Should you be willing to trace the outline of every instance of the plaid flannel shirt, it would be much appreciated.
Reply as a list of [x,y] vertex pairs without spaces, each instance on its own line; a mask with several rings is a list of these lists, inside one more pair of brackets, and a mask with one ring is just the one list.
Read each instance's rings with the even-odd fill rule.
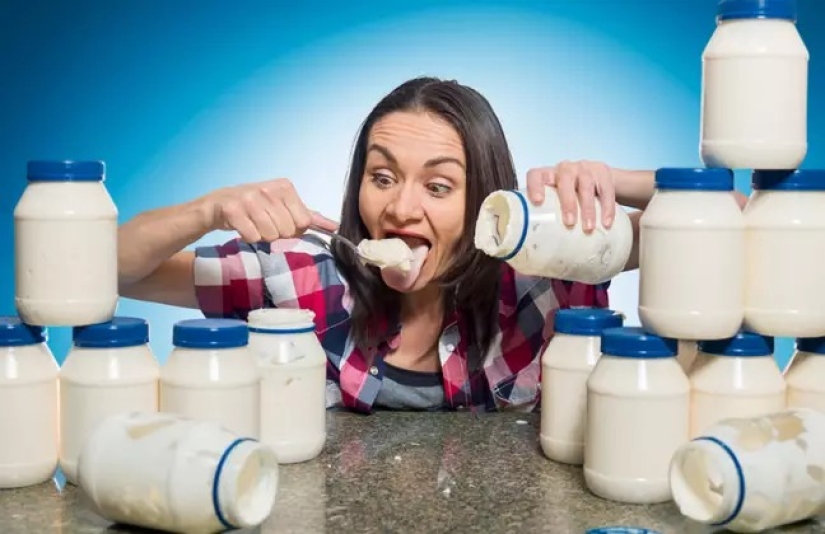
[[[397,345],[401,325],[388,325],[386,338],[376,346],[356,346],[351,335],[350,313],[353,303],[347,284],[338,271],[333,257],[323,242],[313,236],[307,235],[299,239],[280,240],[270,244],[249,245],[236,239],[222,245],[197,248],[194,270],[195,289],[200,308],[206,317],[224,317],[245,319],[251,310],[267,307],[302,308],[314,311],[317,336],[327,355],[327,406],[340,406],[362,412],[370,412],[382,383],[383,357]],[[446,320],[438,345],[447,408],[484,410],[519,409],[529,410],[537,406],[540,396],[541,353],[554,332],[553,317],[556,309],[575,307],[608,307],[607,284],[595,286],[558,280],[521,276],[506,264],[502,264],[497,332],[478,372],[471,373],[467,366],[468,337],[460,317],[454,316]]]

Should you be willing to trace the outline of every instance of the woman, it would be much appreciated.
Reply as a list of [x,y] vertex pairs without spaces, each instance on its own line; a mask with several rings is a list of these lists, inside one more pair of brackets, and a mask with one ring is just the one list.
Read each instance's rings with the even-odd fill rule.
[[[572,306],[607,306],[607,287],[520,276],[506,265],[473,248],[474,225],[482,201],[492,190],[517,188],[516,175],[502,127],[486,99],[472,89],[451,81],[421,77],[404,83],[386,96],[366,118],[358,137],[347,182],[339,232],[350,239],[399,237],[425,254],[420,272],[414,280],[402,281],[361,265],[345,247],[329,247],[304,232],[312,225],[338,231],[337,225],[308,209],[286,178],[222,189],[188,203],[140,215],[120,228],[119,257],[121,294],[127,297],[201,309],[206,316],[246,318],[248,311],[262,307],[301,307],[314,311],[318,336],[328,356],[328,405],[368,412],[375,408],[434,410],[532,408],[539,398],[540,353],[553,333],[553,311]],[[602,206],[604,224],[611,224],[616,202],[643,209],[653,192],[653,173],[618,171],[599,163],[566,163],[529,172],[526,180],[532,201],[541,203],[545,184],[557,186],[570,225],[581,215],[585,229],[593,229],[596,197]],[[241,239],[191,252],[182,249],[216,228],[236,230]]]

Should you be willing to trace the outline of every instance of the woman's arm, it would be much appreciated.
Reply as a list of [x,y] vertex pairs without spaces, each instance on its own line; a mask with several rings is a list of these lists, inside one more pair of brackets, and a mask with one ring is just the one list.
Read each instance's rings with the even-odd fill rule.
[[196,309],[197,303],[194,290],[193,271],[194,253],[181,250],[211,230],[202,204],[193,202],[142,213],[121,226],[118,233],[118,249],[119,293],[125,297]]
[[214,230],[236,230],[245,243],[271,242],[301,235],[312,223],[333,232],[338,225],[310,211],[303,203],[289,180],[277,179],[264,182],[248,184],[217,190],[191,202],[142,213],[119,228],[118,247],[119,292],[125,297],[191,308],[198,308],[195,288],[194,270],[195,254],[182,249]]
[[623,271],[631,271],[637,269],[639,266],[639,248],[640,242],[639,237],[640,233],[640,220],[643,213],[642,211],[636,211],[629,214],[628,213],[631,224],[633,233],[633,242],[630,254],[627,262],[624,267]]
[[652,197],[655,191],[655,171],[635,171],[611,168],[611,172],[613,180],[615,193],[615,199],[618,204],[642,210],[646,208]]

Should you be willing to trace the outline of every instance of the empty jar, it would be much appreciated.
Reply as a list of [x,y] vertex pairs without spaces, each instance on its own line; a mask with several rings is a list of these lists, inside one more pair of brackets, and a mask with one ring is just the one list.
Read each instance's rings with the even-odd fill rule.
[[98,515],[115,522],[178,533],[215,533],[238,528],[249,528],[259,526],[271,514],[278,488],[278,464],[273,450],[254,440],[240,437],[214,422],[197,421],[177,414],[155,413],[133,413],[109,417],[96,428],[83,448],[78,465],[79,483]]
[[825,469],[825,414],[809,409],[793,409],[755,417],[726,419],[703,432],[701,436],[680,446],[674,455],[670,469],[670,482],[674,500],[683,515],[695,521],[739,533],[761,532],[819,515],[825,504],[825,485],[822,480]]
[[745,222],[742,212],[733,195],[733,173],[727,169],[662,168],[656,171],[656,191],[640,221],[639,317],[644,328],[661,336],[683,340],[702,340],[731,338],[741,328],[744,312]]
[[554,187],[546,187],[544,204],[536,206],[527,198],[525,190],[502,190],[491,193],[482,204],[477,221],[474,239],[475,246],[489,256],[505,261],[521,274],[592,284],[602,283],[614,277],[622,271],[628,260],[633,242],[633,230],[628,216],[621,208],[617,208],[614,222],[609,229],[602,227],[600,205],[596,204],[596,225],[592,233],[585,233],[579,219],[573,227],[564,226],[558,193]]

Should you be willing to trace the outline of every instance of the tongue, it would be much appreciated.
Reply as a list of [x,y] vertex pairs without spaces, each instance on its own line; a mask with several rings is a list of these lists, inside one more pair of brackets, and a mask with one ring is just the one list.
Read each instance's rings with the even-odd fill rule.
[[407,291],[412,287],[420,274],[421,268],[429,250],[427,246],[422,245],[413,248],[413,258],[410,269],[406,272],[396,267],[388,267],[381,270],[381,274],[384,281],[389,287],[398,291]]

